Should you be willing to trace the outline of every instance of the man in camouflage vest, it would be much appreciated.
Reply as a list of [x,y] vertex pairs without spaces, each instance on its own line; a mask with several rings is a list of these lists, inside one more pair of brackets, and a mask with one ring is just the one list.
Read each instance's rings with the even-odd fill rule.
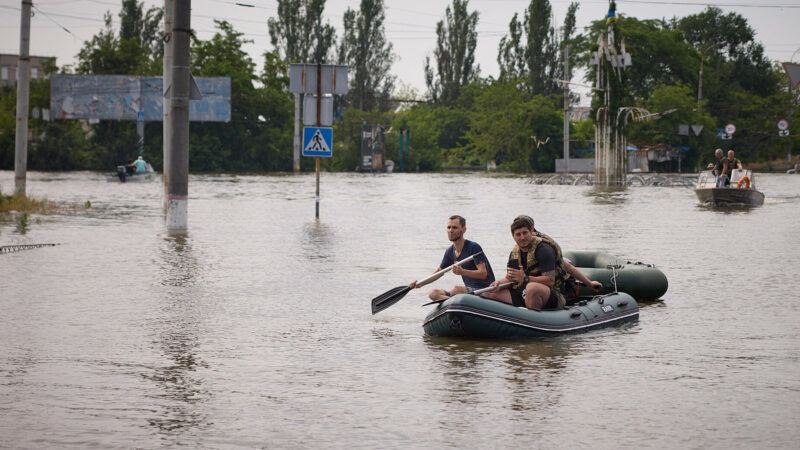
[[522,306],[537,310],[562,308],[566,303],[566,296],[571,294],[565,289],[572,276],[596,291],[602,288],[602,283],[589,280],[578,270],[562,257],[560,246],[550,237],[535,230],[533,218],[523,215],[515,218],[511,225],[511,232],[516,244],[509,257],[506,277],[491,284],[493,286],[509,282],[515,282],[510,289],[502,289],[485,293],[484,296],[517,306]]

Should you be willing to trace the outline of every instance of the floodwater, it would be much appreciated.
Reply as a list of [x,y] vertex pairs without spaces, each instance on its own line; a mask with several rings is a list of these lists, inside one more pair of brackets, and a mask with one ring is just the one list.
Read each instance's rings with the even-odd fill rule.
[[[757,174],[756,182],[767,198],[764,206],[750,209],[717,209],[699,206],[691,188],[640,187],[610,192],[582,186],[537,186],[523,178],[472,174],[322,174],[320,220],[314,220],[314,176],[190,176],[189,232],[171,235],[164,227],[161,184],[108,184],[100,173],[30,173],[27,186],[29,196],[92,206],[69,215],[30,216],[26,227],[15,217],[0,222],[0,245],[54,243],[58,246],[0,254],[0,447],[29,448],[95,447],[316,448],[796,448],[800,436],[800,176]],[[467,217],[467,238],[480,242],[495,268],[501,268],[513,243],[507,225],[521,212],[534,216],[538,229],[556,238],[564,249],[600,250],[658,266],[671,282],[663,301],[641,305],[639,322],[570,336],[524,341],[437,339],[423,335],[425,293],[419,289],[379,315],[370,315],[370,298],[428,274],[437,266],[447,244],[444,222],[451,213]],[[0,171],[0,191],[13,192],[13,171]],[[436,284],[447,288],[458,280],[449,274]]]

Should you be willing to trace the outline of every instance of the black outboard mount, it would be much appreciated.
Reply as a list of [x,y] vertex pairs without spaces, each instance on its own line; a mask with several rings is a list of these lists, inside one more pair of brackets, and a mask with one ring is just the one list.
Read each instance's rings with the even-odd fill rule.
[[124,165],[120,165],[118,166],[117,167],[117,174],[120,180],[123,184],[126,180],[126,169]]

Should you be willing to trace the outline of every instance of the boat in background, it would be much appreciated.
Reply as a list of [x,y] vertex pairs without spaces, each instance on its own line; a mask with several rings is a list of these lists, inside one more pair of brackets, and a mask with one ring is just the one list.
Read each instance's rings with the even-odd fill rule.
[[716,187],[716,177],[710,170],[701,172],[695,190],[696,194],[701,203],[717,206],[732,206],[736,205],[753,206],[763,206],[765,195],[756,189],[752,172],[749,170],[743,170],[733,169],[731,176],[730,186],[724,187]]
[[124,183],[129,182],[151,182],[157,177],[157,173],[153,171],[152,167],[148,162],[146,171],[142,173],[135,172],[131,174],[126,172],[126,166],[123,165],[117,166],[116,173],[108,174],[105,179],[109,182],[120,182]]
[[607,294],[615,292],[625,292],[631,296],[637,301],[651,301],[660,299],[667,291],[669,284],[666,275],[652,264],[648,264],[638,261],[623,260],[608,253],[596,251],[564,251],[563,255],[590,280],[602,283],[603,287],[599,292],[593,292],[588,286],[580,285],[578,297],[585,299],[600,294]]

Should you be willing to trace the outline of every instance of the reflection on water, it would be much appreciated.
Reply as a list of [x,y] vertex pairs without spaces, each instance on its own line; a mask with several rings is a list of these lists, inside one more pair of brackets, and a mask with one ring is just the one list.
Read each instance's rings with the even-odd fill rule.
[[756,209],[762,207],[762,205],[715,205],[708,203],[698,203],[697,208],[701,210],[716,212],[725,215],[742,215],[747,214]]
[[302,234],[300,241],[302,244],[303,256],[309,260],[326,260],[333,257],[332,251],[335,247],[335,240],[336,236],[332,227],[319,220],[314,221],[306,224],[302,227]]
[[586,191],[585,195],[592,198],[594,203],[600,205],[617,205],[625,203],[628,197],[628,189],[624,186],[593,186],[593,188]]
[[160,262],[161,283],[166,286],[181,287],[188,287],[194,285],[199,277],[201,268],[193,254],[190,240],[188,232],[180,232],[170,231],[163,240],[160,252],[161,259]]
[[197,371],[210,368],[198,354],[198,349],[204,314],[203,300],[193,288],[202,278],[202,270],[194,253],[189,232],[169,232],[163,240],[161,251],[161,284],[167,287],[168,293],[161,298],[161,304],[156,306],[156,315],[148,320],[148,326],[152,329],[154,350],[163,357],[164,362],[143,374],[143,378],[153,383],[156,388],[150,395],[157,407],[147,421],[150,425],[171,438],[175,438],[211,424],[207,412],[202,405],[213,395],[203,385],[203,378]]
[[433,359],[439,362],[448,384],[443,388],[441,401],[446,403],[471,404],[488,395],[486,382],[503,381],[504,398],[507,403],[502,407],[520,413],[531,412],[556,406],[562,390],[556,388],[560,383],[560,377],[571,356],[571,339],[549,338],[538,340],[508,341],[487,341],[426,337],[425,341]]

